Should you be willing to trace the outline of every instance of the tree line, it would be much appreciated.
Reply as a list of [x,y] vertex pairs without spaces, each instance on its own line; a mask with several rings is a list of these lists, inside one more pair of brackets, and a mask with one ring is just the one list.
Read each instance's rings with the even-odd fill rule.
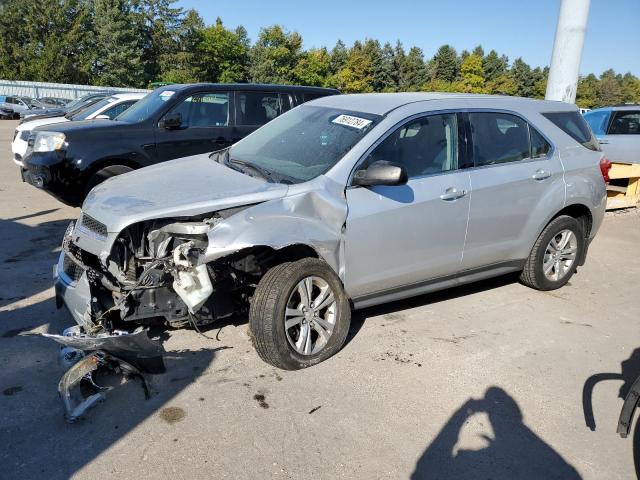
[[[175,0],[0,0],[0,78],[9,79],[143,88],[156,81],[180,83],[201,82],[247,82],[313,85],[338,88],[344,92],[436,91],[504,94],[538,98],[544,98],[549,68],[531,67],[521,57],[513,60],[492,50],[486,53],[481,46],[459,52],[449,45],[442,45],[430,59],[417,47],[405,48],[400,41],[382,44],[376,39],[365,39],[348,46],[339,40],[333,48],[304,49],[302,36],[276,25],[263,28],[253,43],[244,27],[227,29],[219,17],[213,25],[206,25],[197,11],[175,8]],[[588,108],[625,102],[640,102],[640,80],[630,73],[620,74],[610,69],[599,76],[592,74],[579,78],[576,104]]]

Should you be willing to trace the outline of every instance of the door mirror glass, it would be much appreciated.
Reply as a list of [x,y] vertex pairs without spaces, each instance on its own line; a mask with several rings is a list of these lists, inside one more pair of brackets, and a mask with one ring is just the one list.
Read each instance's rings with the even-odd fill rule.
[[182,123],[182,117],[181,113],[175,112],[176,113],[171,113],[164,117],[159,123],[159,127],[169,130],[177,129],[181,127]]
[[368,186],[385,185],[390,186],[399,185],[403,185],[407,183],[408,178],[406,170],[403,165],[383,160],[378,160],[369,165],[367,168],[356,171],[353,180],[353,185]]

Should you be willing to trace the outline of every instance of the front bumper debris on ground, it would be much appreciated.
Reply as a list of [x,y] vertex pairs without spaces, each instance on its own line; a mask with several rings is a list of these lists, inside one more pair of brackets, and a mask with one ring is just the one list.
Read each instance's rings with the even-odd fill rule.
[[150,339],[147,330],[140,328],[131,333],[125,332],[116,332],[112,334],[103,333],[92,335],[85,334],[79,325],[66,329],[63,335],[44,334],[45,337],[50,338],[61,344],[61,358],[63,365],[72,365],[61,378],[58,388],[64,407],[66,420],[72,422],[78,419],[90,408],[106,399],[106,393],[114,388],[97,385],[95,375],[99,372],[121,375],[125,378],[140,378],[147,399],[150,394],[147,382],[142,372],[161,373],[165,370],[163,359],[164,350],[160,343]]

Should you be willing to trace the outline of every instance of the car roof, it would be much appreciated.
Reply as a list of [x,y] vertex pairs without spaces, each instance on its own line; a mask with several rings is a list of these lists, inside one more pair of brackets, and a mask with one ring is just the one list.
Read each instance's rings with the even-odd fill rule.
[[341,93],[336,89],[319,87],[290,85],[272,84],[232,83],[197,83],[193,84],[173,84],[160,87],[156,91],[184,91],[208,89],[221,90],[237,90],[252,91],[256,90],[263,91],[265,90],[274,92],[287,91],[292,91],[312,93]]
[[527,98],[501,95],[491,95],[459,93],[423,92],[403,92],[401,93],[380,93],[354,94],[324,97],[314,100],[309,104],[381,115],[385,115],[391,111],[411,103],[453,99],[470,99],[479,100],[487,104],[487,107],[514,108],[525,105],[536,110],[557,111],[577,111],[577,106],[562,102],[539,100]]
[[609,106],[602,107],[597,109],[594,109],[588,113],[600,111],[619,111],[632,110],[636,110],[640,109],[640,104],[624,103],[626,104],[621,104]]

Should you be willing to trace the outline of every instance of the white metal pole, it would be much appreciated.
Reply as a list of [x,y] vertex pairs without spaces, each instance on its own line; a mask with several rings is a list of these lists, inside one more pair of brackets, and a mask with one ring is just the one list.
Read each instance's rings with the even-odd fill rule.
[[545,99],[550,100],[555,100],[571,103],[575,102],[580,63],[590,4],[590,0],[562,0],[555,37],[554,45]]

